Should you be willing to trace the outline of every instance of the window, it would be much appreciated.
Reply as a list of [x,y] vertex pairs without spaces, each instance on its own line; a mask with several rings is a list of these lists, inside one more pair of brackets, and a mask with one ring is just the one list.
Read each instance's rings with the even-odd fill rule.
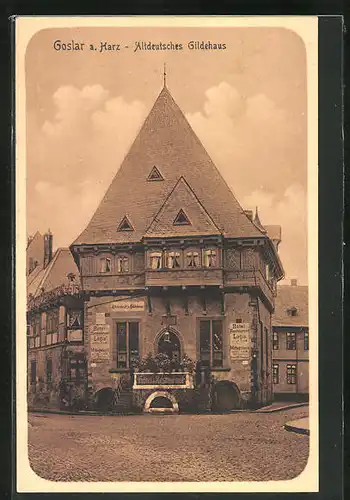
[[153,166],[149,175],[147,179],[149,181],[157,181],[164,180],[160,172],[156,166]]
[[270,275],[270,269],[269,264],[266,264],[265,267],[265,272],[266,280],[269,281],[271,276]]
[[199,267],[200,265],[199,257],[199,253],[195,251],[191,251],[186,253],[186,267],[190,267],[192,268]]
[[139,353],[139,322],[117,322],[117,368],[129,368],[132,366],[134,359],[138,357]]
[[200,359],[203,365],[214,368],[223,366],[223,324],[222,320],[200,320],[200,329],[199,333],[200,339]]
[[278,332],[274,331],[273,334],[273,350],[278,350],[279,348],[279,341]]
[[309,350],[309,333],[305,331],[304,334],[304,350]]
[[133,231],[133,228],[129,220],[126,216],[124,216],[119,226],[118,227],[118,231]]
[[118,256],[117,259],[117,272],[120,273],[125,273],[129,272],[129,257],[127,256]]
[[33,319],[32,317],[31,323],[32,337],[34,337],[30,339],[30,347],[40,347],[41,341],[40,343],[41,325],[41,314],[36,314]]
[[292,307],[288,309],[287,312],[288,316],[294,317],[297,316],[297,309],[294,307]]
[[100,261],[100,272],[102,273],[106,273],[111,271],[111,259],[109,258],[101,258]]
[[31,361],[30,378],[31,385],[36,383],[36,361]]
[[162,266],[162,253],[160,252],[151,252],[150,257],[150,261],[151,269],[160,269]]
[[172,252],[168,252],[167,257],[167,267],[172,269],[175,268],[180,268],[180,252],[174,251],[170,251]]
[[273,364],[273,384],[279,384],[279,365],[277,364]]
[[212,267],[216,267],[217,265],[217,254],[216,250],[210,249],[208,249],[204,251],[204,266],[209,268]]
[[187,216],[183,210],[181,209],[178,213],[173,223],[175,225],[189,225],[191,224]]
[[59,316],[59,311],[58,309],[54,309],[47,312],[46,321],[46,345],[50,345],[54,343],[57,343],[58,338]]
[[288,364],[287,367],[287,384],[296,384],[296,374],[297,376],[296,369],[296,365],[294,364]]
[[296,334],[293,332],[287,332],[286,337],[286,346],[287,350],[296,350]]
[[265,339],[265,367],[266,373],[269,372],[269,351],[270,347],[269,342],[269,332],[267,327],[264,327]]
[[82,327],[82,311],[80,310],[69,310],[68,313],[68,328],[71,329],[81,329]]
[[50,358],[49,357],[46,361],[46,380],[47,384],[51,384],[52,382],[52,359]]
[[83,383],[85,378],[85,361],[84,354],[80,353],[78,353],[71,357],[69,361],[70,363],[69,380],[75,382],[76,385],[80,385],[80,383]]

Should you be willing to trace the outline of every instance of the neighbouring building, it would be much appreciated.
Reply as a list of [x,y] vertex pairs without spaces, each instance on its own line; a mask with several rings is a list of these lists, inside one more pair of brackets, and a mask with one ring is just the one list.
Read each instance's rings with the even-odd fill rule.
[[[152,411],[167,407],[171,412],[199,408],[223,411],[239,407],[262,405],[272,400],[272,319],[277,283],[285,275],[277,251],[282,236],[280,226],[262,226],[257,211],[243,210],[210,158],[165,85],[162,90],[110,186],[87,227],[70,246],[80,278],[78,293],[64,297],[60,296],[49,305],[59,310],[58,328],[63,325],[57,348],[71,344],[68,337],[69,307],[62,300],[75,299],[74,310],[85,310],[80,324],[83,331],[76,348],[83,352],[86,369],[86,404],[89,408]],[[51,344],[37,349],[44,353],[54,350]],[[32,347],[28,352],[31,360],[36,349]],[[58,379],[66,377],[66,373],[57,373]],[[34,312],[30,306],[30,319]]]
[[277,286],[277,296],[275,302],[275,312],[273,316],[273,341],[272,348],[273,365],[272,369],[273,377],[273,387],[275,399],[308,399],[309,393],[309,339],[308,316],[308,286],[298,286],[297,280],[293,279],[290,285]]
[[54,254],[52,248],[53,237],[50,231],[42,236],[37,232],[35,236],[28,241],[27,254],[27,331],[28,353],[28,401],[29,407],[39,407],[43,406],[56,408],[71,405],[73,398],[86,393],[86,358],[84,350],[83,333],[83,302],[80,285],[79,272],[68,248],[58,248]]

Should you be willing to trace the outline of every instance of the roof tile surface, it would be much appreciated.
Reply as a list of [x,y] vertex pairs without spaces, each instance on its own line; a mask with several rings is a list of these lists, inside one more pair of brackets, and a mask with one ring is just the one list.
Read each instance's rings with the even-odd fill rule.
[[[200,202],[208,212],[214,223],[224,235],[232,237],[262,237],[263,233],[249,220],[221,175],[166,87],[164,87],[154,105],[110,186],[87,227],[72,245],[86,244],[137,242],[141,240],[145,232],[180,178],[184,177]],[[134,227],[134,231],[118,231],[119,223],[126,214]],[[148,177],[154,165],[159,169],[164,180],[149,181]]]

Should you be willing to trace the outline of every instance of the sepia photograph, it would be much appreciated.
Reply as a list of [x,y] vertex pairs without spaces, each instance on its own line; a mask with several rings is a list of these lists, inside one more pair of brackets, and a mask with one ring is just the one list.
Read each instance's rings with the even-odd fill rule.
[[317,73],[317,19],[298,19],[309,36],[307,43],[297,31],[297,20],[232,18],[230,22],[177,22],[124,18],[78,20],[63,18],[30,25],[30,20],[18,20],[18,34],[27,40],[21,46],[20,128],[21,160],[17,183],[23,190],[16,252],[21,252],[22,312],[17,322],[17,342],[22,349],[18,359],[18,438],[31,478],[53,493],[84,482],[89,492],[94,484],[114,484],[167,483],[170,491],[180,491],[174,485],[194,483],[194,491],[207,483],[228,486],[240,482],[253,492],[269,481],[266,491],[274,491],[274,483],[287,491],[304,491],[293,483],[302,477],[317,488],[317,323],[309,314],[317,315],[317,148],[309,127],[317,122]]

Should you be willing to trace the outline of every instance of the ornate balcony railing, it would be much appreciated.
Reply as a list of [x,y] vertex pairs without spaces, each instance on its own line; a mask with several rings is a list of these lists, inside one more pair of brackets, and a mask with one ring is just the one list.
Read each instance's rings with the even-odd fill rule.
[[47,292],[43,291],[39,296],[34,297],[30,294],[27,299],[27,309],[36,309],[57,302],[61,297],[69,295],[70,296],[79,296],[82,292],[80,284],[76,282],[70,282],[67,284],[63,284]]

